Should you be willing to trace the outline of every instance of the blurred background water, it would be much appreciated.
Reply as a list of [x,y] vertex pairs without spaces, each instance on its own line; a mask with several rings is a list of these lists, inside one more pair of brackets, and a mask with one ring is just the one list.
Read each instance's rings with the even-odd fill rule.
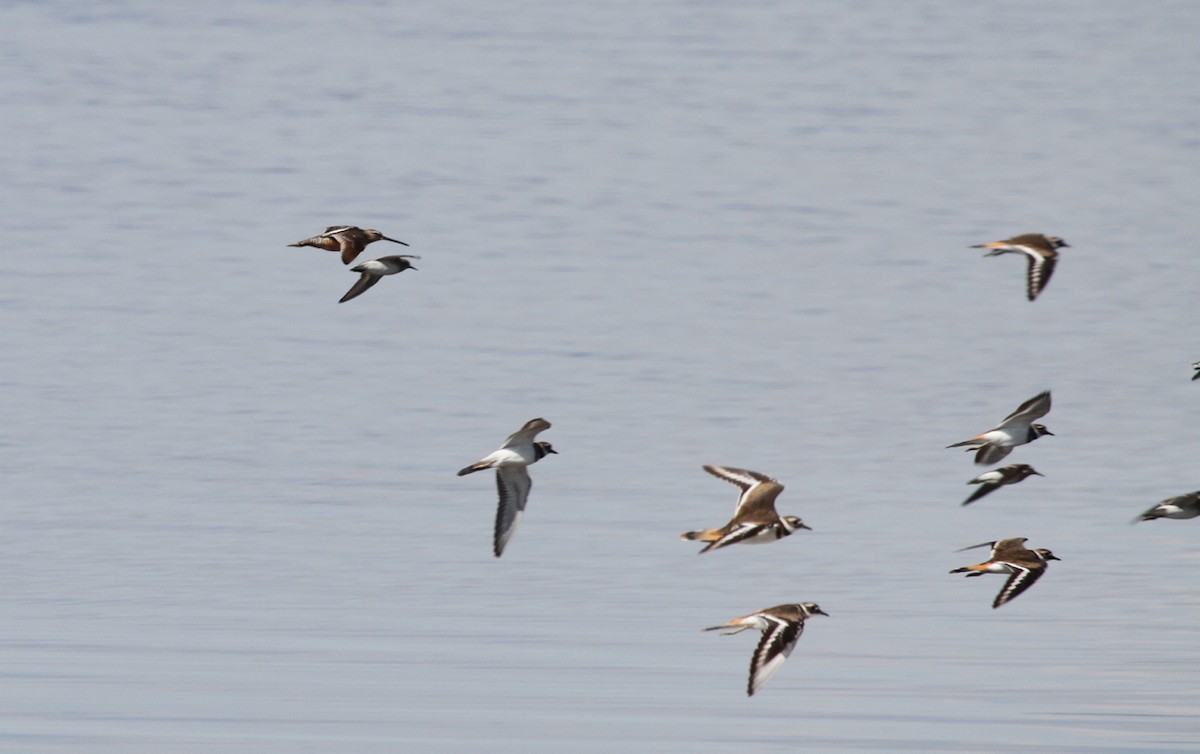
[[[0,195],[10,220],[0,288],[5,429],[0,434],[0,749],[17,752],[747,751],[1190,752],[1200,748],[1196,522],[1126,523],[1157,500],[1198,488],[1194,362],[1200,355],[1194,312],[1200,112],[1200,8],[1190,2],[751,2],[246,2],[223,8],[133,1],[6,3]],[[699,470],[706,462],[760,469],[787,485],[778,505],[814,528],[774,545],[697,555],[677,533],[726,521],[737,491]],[[453,476],[533,416],[546,416],[558,455],[537,464],[528,514],[502,560],[489,553],[496,492],[490,478]],[[1011,454],[1045,473],[961,509],[977,467],[946,445],[986,430],[1039,390],[1053,389],[1052,436]],[[753,637],[722,638],[696,630],[770,605],[808,599],[822,605],[788,663],[753,700],[743,694]],[[420,270],[385,279],[358,300],[335,303],[356,278],[329,253],[285,245],[340,223],[378,228],[411,244]],[[1063,557],[1034,588],[997,612],[989,606],[1003,579],[946,575],[986,555],[955,548],[1016,535]],[[968,246],[1026,232],[1061,235],[1071,244],[1038,302],[1026,303],[1022,258],[984,259]]]

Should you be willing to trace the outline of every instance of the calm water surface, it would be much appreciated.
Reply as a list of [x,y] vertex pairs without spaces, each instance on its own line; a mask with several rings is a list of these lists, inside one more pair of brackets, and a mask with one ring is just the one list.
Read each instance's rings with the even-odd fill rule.
[[[1158,499],[1197,488],[1196,320],[1200,8],[1191,2],[1127,3],[384,3],[252,2],[218,11],[145,2],[6,4],[0,194],[9,213],[0,297],[5,432],[0,433],[0,750],[18,752],[792,752],[1191,752],[1200,749],[1196,522],[1126,523]],[[697,555],[677,532],[722,523],[736,491],[700,471],[704,462],[758,468],[788,485],[779,505],[815,528],[776,545]],[[493,481],[453,475],[531,417],[547,416],[558,455],[538,464],[527,518],[501,561],[490,556]],[[976,467],[947,445],[990,427],[1030,395],[1053,388],[1052,436],[1012,454],[1046,474],[960,509]],[[355,278],[328,253],[285,246],[336,222],[375,227],[411,243],[420,270],[388,279],[352,304],[335,304]],[[696,631],[761,607],[802,600],[818,601],[831,617],[813,619],[789,663],[753,700],[742,693],[754,638]],[[984,554],[955,548],[1016,535],[1063,557],[1027,595],[993,612],[999,577],[964,580],[945,573]],[[970,245],[1029,231],[1060,234],[1071,244],[1041,299],[1026,303],[1021,259],[983,259]]]

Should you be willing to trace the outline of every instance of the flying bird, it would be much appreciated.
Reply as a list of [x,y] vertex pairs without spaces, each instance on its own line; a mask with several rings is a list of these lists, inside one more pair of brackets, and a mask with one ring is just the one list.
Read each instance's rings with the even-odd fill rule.
[[[289,245],[289,247],[312,247],[340,253],[342,262],[347,265],[352,261],[372,242],[383,240],[407,246],[405,242],[390,238],[375,229],[366,229],[344,225],[342,226],[330,226],[321,234]],[[414,259],[419,257],[407,255]]]
[[989,542],[960,549],[958,552],[981,547],[992,547],[989,561],[952,570],[948,573],[965,573],[967,577],[976,577],[988,573],[1010,574],[1009,578],[996,596],[992,606],[995,609],[1015,598],[1032,586],[1044,573],[1050,560],[1062,560],[1047,549],[1028,550],[1024,545],[1028,538],[1021,537]]
[[752,696],[782,665],[791,653],[803,631],[806,619],[814,615],[828,615],[815,603],[805,602],[797,604],[786,604],[773,607],[734,619],[724,624],[701,629],[705,631],[728,629],[722,635],[732,635],[748,629],[757,629],[763,632],[751,659],[747,695]]
[[698,540],[709,543],[700,553],[734,544],[757,544],[777,541],[800,529],[812,529],[795,516],[780,516],[775,510],[775,500],[785,487],[776,480],[758,472],[729,467],[707,465],[702,468],[712,475],[738,486],[742,491],[738,499],[733,518],[722,528],[684,532],[680,539],[692,541]]
[[1183,495],[1167,498],[1141,514],[1131,522],[1155,520],[1160,518],[1181,519],[1188,519],[1200,516],[1200,490]]
[[1029,301],[1034,301],[1047,284],[1054,270],[1058,249],[1070,246],[1060,237],[1037,234],[1022,234],[1006,240],[976,245],[970,248],[986,248],[992,250],[984,256],[996,256],[1008,253],[1024,254],[1028,258],[1027,281],[1027,297]]
[[1015,484],[1022,481],[1032,475],[1044,476],[1027,464],[1014,464],[985,472],[966,483],[981,485],[961,504],[965,506],[976,501],[1005,485]]
[[499,500],[495,524],[493,550],[498,559],[515,532],[526,505],[532,484],[527,467],[548,455],[557,453],[548,442],[535,441],[538,433],[550,428],[551,424],[541,417],[529,421],[519,430],[508,437],[499,449],[457,472],[461,476],[488,469],[495,469]]
[[384,276],[397,274],[407,269],[418,269],[411,265],[405,255],[387,256],[365,262],[355,266],[350,270],[360,273],[360,277],[338,302],[343,303],[357,297],[377,283]]
[[1015,446],[1028,443],[1044,435],[1054,435],[1043,425],[1032,422],[1048,413],[1051,407],[1051,391],[1045,391],[1024,402],[998,426],[970,439],[947,446],[949,448],[968,446],[967,452],[977,451],[975,463],[981,465],[988,465],[998,462],[1007,456]]

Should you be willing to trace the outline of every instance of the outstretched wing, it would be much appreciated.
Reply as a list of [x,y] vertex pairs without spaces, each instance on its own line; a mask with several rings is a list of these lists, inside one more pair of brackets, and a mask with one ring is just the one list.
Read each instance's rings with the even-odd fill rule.
[[499,558],[515,532],[526,506],[532,483],[526,467],[521,465],[499,467],[496,477],[499,499],[494,530],[494,555]]
[[1044,391],[1023,403],[1001,423],[997,429],[1015,426],[1027,426],[1039,418],[1047,414],[1051,407],[1051,391]]
[[757,524],[746,523],[737,526],[718,539],[711,542],[699,552],[702,554],[708,551],[721,548],[754,538],[765,529],[770,528],[771,524]]
[[521,429],[509,436],[501,446],[502,449],[511,447],[515,445],[525,445],[533,443],[538,433],[552,427],[551,423],[542,418],[536,418],[527,422]]
[[[998,462],[1004,459],[1014,449],[1010,446],[1001,446],[990,443],[987,443],[977,448],[974,463],[978,465],[990,465]],[[976,449],[972,448],[968,448],[968,452]]]
[[804,621],[787,621],[769,616],[761,616],[772,624],[764,631],[751,659],[747,692],[750,697],[774,675],[790,655],[803,631]]
[[1035,583],[1045,571],[1044,567],[1031,568],[1022,564],[1010,563],[1009,565],[1014,568],[1014,571],[998,594],[993,604],[994,609],[1010,601],[1025,591]]
[[980,499],[1003,486],[995,483],[982,483],[980,487],[973,492],[961,505],[965,506]]
[[975,545],[968,546],[955,551],[958,552],[985,547],[991,547],[991,559],[996,558],[998,553],[1006,551],[1012,552],[1012,548],[1016,548],[1020,550],[1025,550],[1022,544],[1028,540],[1023,537],[1021,538],[1012,538],[995,541],[986,542]]
[[380,276],[367,273],[362,273],[359,279],[339,301],[339,303],[343,303],[357,297],[377,283],[382,277]]
[[1056,255],[1052,252],[1048,254],[1039,252],[1027,247],[1020,247],[1020,251],[1028,258],[1027,279],[1027,297],[1029,301],[1034,301],[1047,284],[1054,270],[1056,262]]
[[767,517],[776,517],[774,506],[774,502],[779,493],[783,491],[783,485],[773,478],[761,473],[744,469],[711,465],[704,465],[703,470],[740,488],[742,492],[735,507],[734,518],[760,513]]

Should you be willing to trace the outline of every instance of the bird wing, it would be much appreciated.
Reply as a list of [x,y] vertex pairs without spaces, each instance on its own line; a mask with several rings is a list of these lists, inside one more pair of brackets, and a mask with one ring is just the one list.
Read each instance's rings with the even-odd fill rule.
[[519,430],[508,437],[500,448],[507,448],[517,445],[524,445],[533,443],[538,433],[552,427],[551,423],[541,418],[537,418],[529,421]]
[[731,545],[754,537],[771,525],[765,524],[744,523],[734,527],[728,532],[719,538],[711,542],[699,552],[701,553]]
[[[988,443],[986,443],[977,449],[974,463],[978,465],[988,465],[996,463],[1005,458],[1014,449],[1010,446],[1001,446]],[[968,448],[968,451],[976,449]]]
[[497,558],[501,556],[507,544],[514,534],[526,506],[532,483],[526,467],[521,465],[499,467],[496,477],[499,499],[495,523],[494,540],[494,553]]
[[998,540],[995,544],[992,551],[992,559],[1006,562],[1017,561],[1037,560],[1037,555],[1023,545],[1028,539],[1024,537]]
[[735,507],[735,518],[748,515],[759,514],[766,517],[778,517],[775,511],[774,502],[779,493],[783,491],[784,486],[773,478],[761,473],[744,469],[711,465],[704,465],[703,470],[740,488],[742,492]]
[[774,675],[790,655],[803,631],[804,621],[787,621],[767,615],[763,615],[770,625],[764,632],[751,658],[750,669],[747,692],[750,697]]
[[343,303],[352,299],[358,296],[376,284],[382,277],[368,273],[362,273],[359,279],[338,302]]
[[980,487],[975,490],[961,505],[965,506],[980,499],[994,491],[1003,485],[988,482],[990,483],[982,483]]
[[358,228],[345,227],[339,228],[336,233],[330,235],[338,241],[342,264],[348,265],[363,251],[366,245],[362,232]]
[[1048,254],[1029,249],[1025,247],[1020,247],[1021,252],[1028,256],[1027,279],[1027,297],[1029,301],[1034,301],[1047,284],[1052,275],[1056,262],[1056,255],[1052,252]]
[[955,552],[962,552],[967,550],[988,547],[992,548],[991,557],[994,559],[1001,548],[1008,547],[1015,545],[1023,549],[1023,544],[1028,538],[1011,538],[995,541],[991,541],[961,548]]
[[1008,562],[1014,571],[996,597],[993,605],[994,609],[1010,601],[1025,591],[1035,583],[1045,571],[1045,567],[1030,567],[1022,563],[1016,563]]
[[1051,407],[1051,391],[1045,391],[1021,404],[1014,412],[1007,416],[1004,420],[996,429],[1007,428],[1015,426],[1027,426],[1037,419],[1047,414]]

